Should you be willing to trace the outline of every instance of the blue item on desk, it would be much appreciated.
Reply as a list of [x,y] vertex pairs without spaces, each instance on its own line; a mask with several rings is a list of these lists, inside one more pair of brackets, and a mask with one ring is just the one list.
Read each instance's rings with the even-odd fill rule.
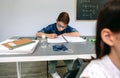
[[53,45],[53,50],[56,51],[65,51],[69,49],[64,45],[63,44],[61,45]]

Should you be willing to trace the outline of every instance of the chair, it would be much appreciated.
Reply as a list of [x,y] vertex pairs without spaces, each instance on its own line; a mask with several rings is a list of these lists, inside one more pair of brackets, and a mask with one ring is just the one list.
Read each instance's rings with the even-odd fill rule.
[[77,58],[74,62],[73,66],[71,71],[69,71],[66,73],[65,74],[63,77],[64,78],[79,78],[80,75],[84,69],[88,64],[90,61],[84,61],[83,59]]

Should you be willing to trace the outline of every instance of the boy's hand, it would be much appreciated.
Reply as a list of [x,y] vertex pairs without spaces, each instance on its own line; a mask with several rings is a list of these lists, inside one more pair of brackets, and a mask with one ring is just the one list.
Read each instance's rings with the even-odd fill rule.
[[47,38],[57,38],[57,34],[46,34]]

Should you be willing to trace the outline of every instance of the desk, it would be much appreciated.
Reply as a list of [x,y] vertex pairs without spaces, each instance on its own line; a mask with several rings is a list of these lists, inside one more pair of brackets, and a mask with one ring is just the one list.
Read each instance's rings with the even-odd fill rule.
[[40,46],[40,42],[38,45],[35,50],[32,54],[18,55],[0,55],[0,62],[16,62],[17,68],[17,72],[18,78],[21,78],[21,64],[19,63],[23,62],[36,61],[45,61],[60,60],[72,60],[77,58],[90,59],[92,55],[94,58],[95,56],[94,47],[94,43],[87,42],[84,42],[80,43],[63,43],[66,47],[70,49],[70,52],[57,52],[53,51],[52,46],[54,44],[48,44],[47,48],[41,48]]

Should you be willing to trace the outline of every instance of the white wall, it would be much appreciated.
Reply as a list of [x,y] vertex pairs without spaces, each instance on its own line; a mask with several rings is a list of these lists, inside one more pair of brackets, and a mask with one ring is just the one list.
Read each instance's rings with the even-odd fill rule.
[[5,39],[10,38],[12,36],[35,36],[36,32],[43,27],[48,25],[49,24],[56,22],[57,17],[60,12],[65,11],[69,13],[71,20],[69,25],[74,27],[78,29],[82,36],[83,35],[95,35],[95,21],[76,21],[75,18],[76,15],[75,12],[76,9],[75,8],[76,0],[0,0],[0,41],[4,40]]

